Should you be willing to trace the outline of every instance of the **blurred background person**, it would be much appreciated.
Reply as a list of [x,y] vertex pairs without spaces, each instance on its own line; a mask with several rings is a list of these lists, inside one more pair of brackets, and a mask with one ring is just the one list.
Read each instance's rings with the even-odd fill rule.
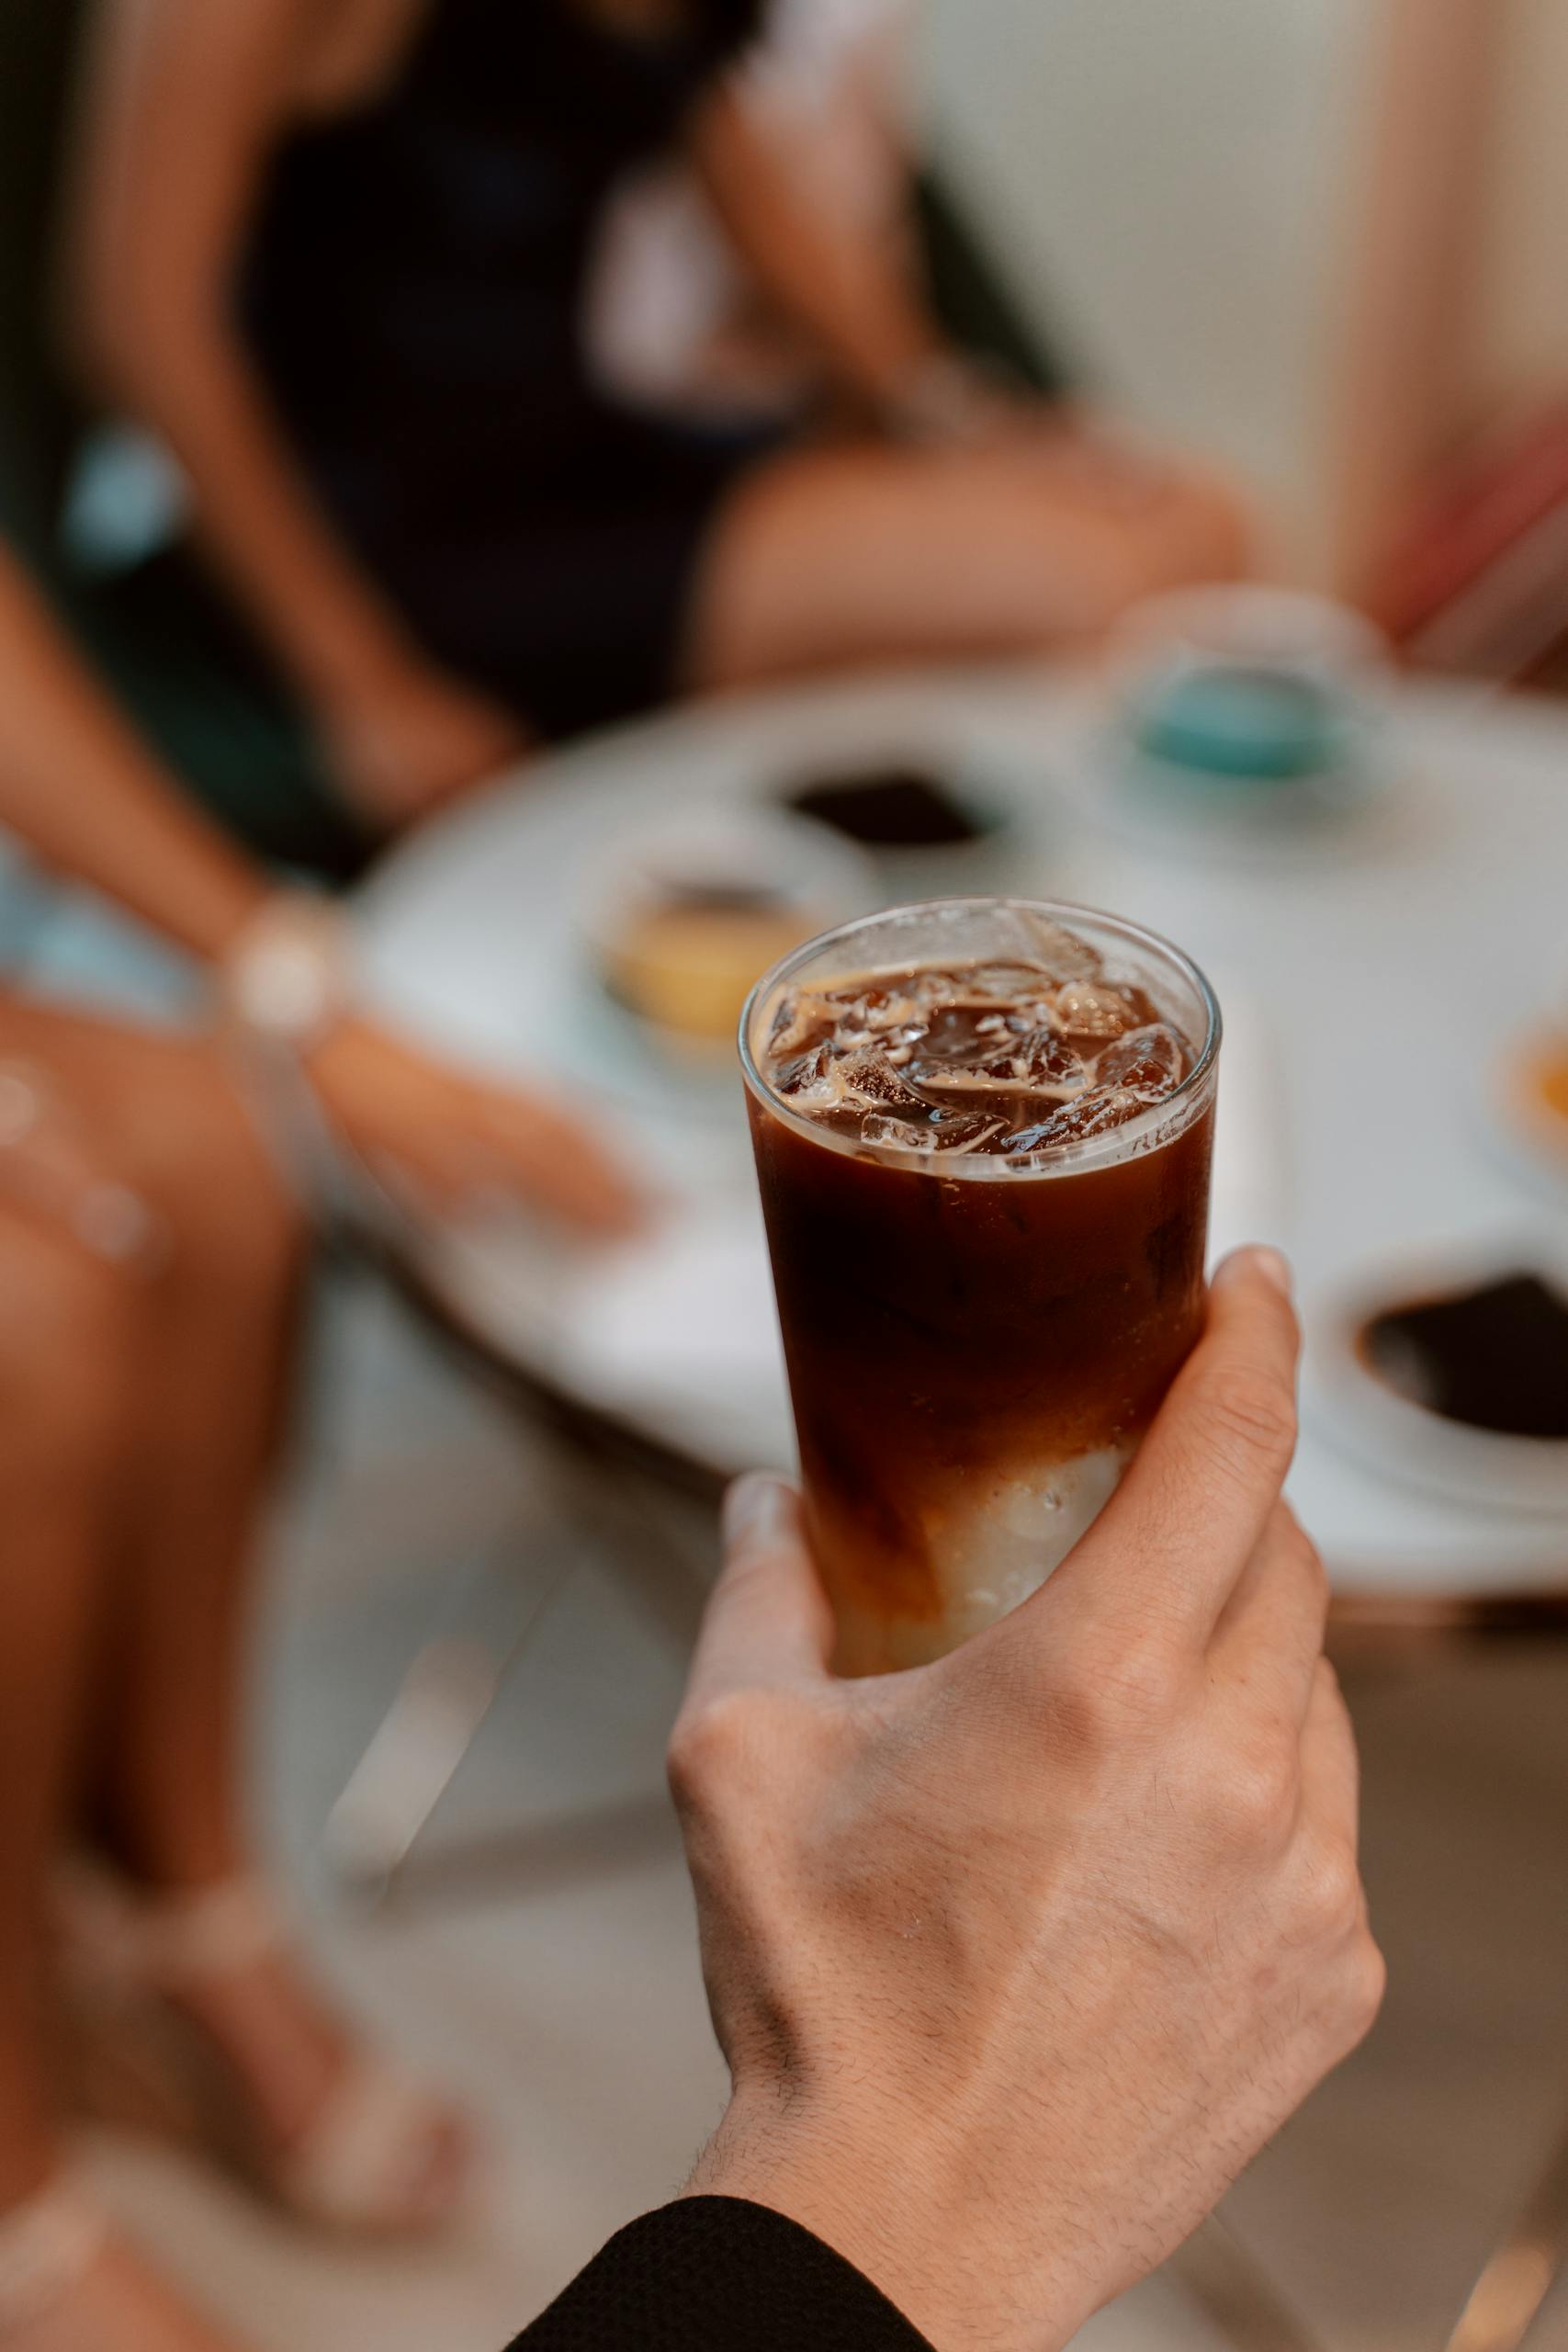
[[[555,735],[617,718],[670,695],[856,662],[1033,650],[1094,634],[1142,593],[1239,567],[1243,535],[1231,497],[1195,472],[1110,452],[996,396],[956,358],[887,245],[815,198],[807,144],[766,127],[733,70],[765,24],[761,0],[547,0],[522,11],[500,0],[316,6],[261,0],[215,12],[186,0],[102,0],[85,113],[71,312],[76,353],[102,398],[160,435],[188,478],[199,539],[308,707],[340,790],[378,827],[395,826],[519,754],[535,730]],[[604,206],[630,170],[683,146],[740,256],[775,304],[807,331],[870,428],[854,440],[808,447],[777,422],[717,436],[607,394],[585,358],[581,318]]]
[[[249,1570],[287,1408],[305,1258],[304,1222],[250,1114],[232,1058],[211,1035],[156,1033],[28,1001],[14,989],[0,997],[0,1470],[7,1533],[0,1603],[0,2335],[30,2352],[217,2352],[220,2344],[107,2239],[62,2179],[49,2021],[57,1992],[51,1926],[67,1840],[91,1847],[109,1871],[71,1880],[58,1905],[76,1999],[74,2040],[89,2094],[191,2127],[274,2199],[316,2222],[409,2233],[447,2218],[466,2176],[466,2132],[448,2107],[368,2051],[301,1967],[254,1856],[239,1779]],[[297,1052],[317,1104],[342,1140],[438,1197],[502,1184],[593,1232],[614,1228],[627,1210],[625,1188],[588,1139],[547,1108],[446,1070],[350,1013],[329,911],[281,897],[186,805],[66,654],[18,572],[0,560],[0,818],[59,871],[109,894],[212,967],[233,1020]]]
[[[62,2113],[52,2057],[57,1992],[49,1909],[69,1822],[73,1819],[91,1733],[123,1727],[99,1725],[94,1668],[117,1639],[145,1641],[144,1619],[155,1605],[167,1632],[163,1568],[151,1546],[170,1531],[153,1524],[144,1482],[130,1545],[120,1546],[138,1436],[149,1434],[145,1402],[154,1329],[153,1286],[133,1261],[137,1244],[152,1239],[149,1213],[127,1187],[118,1157],[84,1141],[79,1117],[49,1112],[50,1127],[28,1143],[14,1132],[23,1119],[42,1130],[42,1097],[10,1062],[1,1079],[8,1141],[0,1156],[0,1490],[4,1490],[7,1541],[0,1574],[0,2338],[26,2352],[97,2352],[133,2344],[161,2352],[218,2352],[223,2341],[126,2247],[112,2243],[92,2205],[65,2178]],[[175,1847],[203,1835],[200,1818],[181,1825],[145,1818],[141,1803],[154,1758],[138,1753],[134,1787],[114,1792],[144,1838],[151,1831],[169,1861]],[[189,1418],[191,1374],[211,1385],[212,1364],[164,1358],[172,1419],[158,1433],[158,1461],[175,1468],[164,1441],[175,1422]],[[220,1338],[255,1340],[259,1330],[244,1313],[234,1316],[245,1285],[224,1267],[227,1295],[212,1315]],[[197,1651],[213,1628],[207,1559],[192,1593],[198,1626],[188,1631]],[[156,1729],[160,1756],[186,1745],[189,1705]],[[194,1068],[172,1072],[183,1120],[202,1086]],[[105,1762],[124,1760],[117,1736],[91,1739],[99,1798]],[[258,1269],[265,1250],[289,1238],[258,1229],[246,1239]],[[204,1792],[191,1786],[184,1812],[199,1815],[209,1808]],[[10,1003],[0,1006],[0,1036],[15,1044]],[[195,1271],[181,1237],[179,1283]]]

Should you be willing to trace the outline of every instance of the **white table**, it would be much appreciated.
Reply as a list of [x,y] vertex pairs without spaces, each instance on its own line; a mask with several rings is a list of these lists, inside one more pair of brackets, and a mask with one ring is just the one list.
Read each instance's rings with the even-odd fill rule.
[[[683,1081],[597,995],[579,926],[617,831],[682,799],[765,793],[819,763],[910,754],[977,771],[1020,820],[1010,888],[1108,906],[1169,933],[1210,969],[1229,1017],[1215,1238],[1279,1238],[1297,1260],[1309,1316],[1369,1267],[1462,1244],[1483,1256],[1562,1257],[1568,1199],[1510,1161],[1488,1119],[1487,1088],[1500,1051],[1544,997],[1568,949],[1568,718],[1550,707],[1426,685],[1401,694],[1389,791],[1352,823],[1315,839],[1224,848],[1200,830],[1182,839],[1129,823],[1096,775],[1091,689],[1038,671],[987,671],[817,687],[688,709],[553,756],[423,829],[383,865],[363,900],[365,974],[376,1001],[444,1046],[502,1075],[553,1070],[604,1115],[677,1205],[657,1238],[607,1267],[501,1220],[423,1236],[423,1273],[448,1313],[486,1345],[570,1398],[723,1470],[788,1458],[792,1442],[737,1078]],[[1345,1594],[1451,1598],[1568,1589],[1568,1526],[1562,1518],[1446,1500],[1356,1458],[1314,1407],[1309,1349],[1308,1414],[1292,1493]]]

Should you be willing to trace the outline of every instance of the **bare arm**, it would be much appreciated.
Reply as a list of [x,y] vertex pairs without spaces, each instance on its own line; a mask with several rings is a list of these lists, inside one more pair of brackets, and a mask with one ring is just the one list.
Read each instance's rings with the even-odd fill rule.
[[0,821],[20,836],[50,865],[95,888],[206,962],[220,961],[268,897],[268,882],[179,793],[74,660],[8,559],[0,558]]
[[719,91],[700,114],[694,136],[694,153],[706,189],[739,252],[773,299],[811,334],[852,387],[878,401],[893,397],[922,364],[941,355],[943,338],[911,286],[880,242],[847,230],[811,200],[794,141],[765,121],[740,88],[731,85]]
[[[199,537],[317,718],[348,786],[385,815],[399,815],[515,753],[514,730],[425,662],[393,607],[341,540],[311,493],[234,327],[231,300],[232,267],[274,144],[291,114],[304,42],[318,12],[302,0],[107,0],[84,97],[78,208],[67,297],[70,338],[100,391],[157,432],[175,451],[193,485]],[[415,773],[386,775],[387,746],[366,744],[359,718],[396,706]],[[424,751],[436,685],[450,689],[450,728]],[[421,708],[406,707],[411,679],[425,688]]]
[[[0,824],[17,833],[50,865],[103,893],[221,973],[244,946],[275,894],[269,879],[223,838],[141,745],[70,650],[13,561],[0,549]],[[629,1189],[590,1134],[543,1099],[447,1069],[397,1035],[350,1012],[311,1051],[307,1068],[320,1102],[338,1130],[367,1159],[392,1163],[428,1195],[458,1198],[475,1185],[514,1193],[592,1233],[618,1229],[632,1215]]]
[[270,147],[286,117],[291,77],[309,10],[298,0],[108,0],[88,79],[71,311],[73,337],[95,379],[166,437],[193,480],[202,536],[308,696],[331,694],[402,651],[400,628],[316,509],[231,328],[229,274]]

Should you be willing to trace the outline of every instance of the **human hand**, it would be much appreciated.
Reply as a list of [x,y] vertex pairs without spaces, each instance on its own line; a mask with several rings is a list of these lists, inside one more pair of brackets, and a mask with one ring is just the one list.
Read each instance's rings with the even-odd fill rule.
[[729,1563],[712,1601],[671,1757],[699,1905],[709,2000],[733,2076],[733,2102],[689,2190],[744,2197],[795,2217],[860,2267],[938,2346],[1054,2352],[1098,2309],[1171,2254],[1301,2100],[1371,2028],[1384,1981],[1357,1870],[1357,1758],[1347,1713],[1322,1651],[1327,1592],[1318,1558],[1280,1497],[1293,1445],[1296,1325],[1276,1262],[1248,1251],[1217,1275],[1205,1333],[1115,1498],[1046,1587],[1009,1618],[937,1666],[855,1684],[830,1677],[831,1620],[790,1487],[753,1479],[731,1498]]
[[635,1188],[597,1139],[577,1121],[533,1093],[494,1084],[446,1066],[395,1035],[362,1019],[342,1021],[306,1057],[307,1075],[332,1125],[369,1164],[410,1184],[435,1205],[451,1207],[479,1194],[511,1193],[591,1236],[608,1238],[628,1231],[637,1219]]
[[323,706],[318,717],[328,767],[346,797],[375,826],[394,831],[520,759],[529,749],[529,733],[514,714],[479,689],[412,655],[385,664]]

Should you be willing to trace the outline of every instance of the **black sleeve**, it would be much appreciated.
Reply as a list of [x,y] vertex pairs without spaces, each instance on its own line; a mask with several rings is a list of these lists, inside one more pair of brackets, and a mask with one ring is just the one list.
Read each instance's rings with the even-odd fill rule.
[[518,2339],[512,2352],[931,2352],[931,2348],[878,2290],[833,2250],[794,2222],[759,2205],[720,2197],[682,2200],[636,2222],[617,2234],[540,2319]]

